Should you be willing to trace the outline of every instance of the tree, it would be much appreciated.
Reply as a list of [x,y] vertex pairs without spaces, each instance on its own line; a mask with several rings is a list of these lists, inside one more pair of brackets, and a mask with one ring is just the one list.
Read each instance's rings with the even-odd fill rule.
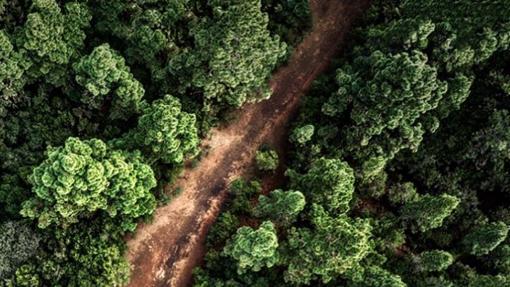
[[254,213],[261,218],[268,218],[277,222],[283,225],[288,225],[294,221],[305,206],[305,197],[301,192],[292,190],[286,191],[277,189],[269,193],[269,196],[262,195],[258,198],[259,203],[256,208]]
[[348,287],[408,287],[402,280],[400,276],[392,274],[386,270],[378,266],[370,266],[367,268],[365,268],[363,276],[363,281],[359,282],[349,282]]
[[8,221],[0,224],[0,278],[9,278],[16,269],[23,263],[34,256],[39,246],[40,238],[27,224],[19,221]]
[[277,169],[279,163],[278,156],[277,152],[274,150],[268,149],[270,150],[258,150],[256,153],[256,157],[255,157],[257,165],[258,168],[263,171],[273,171]]
[[416,267],[418,272],[433,272],[442,271],[448,268],[452,264],[454,260],[453,256],[449,253],[445,251],[439,250],[433,250],[429,251],[425,251],[421,253],[416,257],[415,261]]
[[[377,50],[366,56],[360,56],[354,59],[352,65],[346,65],[339,70],[337,76],[339,88],[338,93],[323,105],[322,112],[331,117],[344,112],[348,106],[352,104],[353,109],[349,112],[352,123],[352,128],[343,130],[349,148],[358,153],[361,148],[371,146],[366,150],[374,152],[364,152],[360,155],[381,156],[392,158],[400,149],[409,148],[416,150],[427,127],[418,121],[422,115],[435,108],[447,90],[446,83],[438,79],[436,68],[430,65],[427,55],[419,51],[396,53],[387,53]],[[392,135],[398,135],[395,140]],[[379,149],[383,151],[381,155]]]
[[21,50],[25,52],[30,63],[30,68],[28,74],[30,78],[41,78],[45,81],[58,86],[64,85],[69,65],[73,59],[77,57],[79,49],[83,47],[86,36],[83,30],[89,27],[91,18],[88,8],[84,3],[70,2],[65,5],[63,11],[55,0],[37,0],[32,2],[30,13],[26,16],[26,21],[19,34],[18,45]]
[[221,1],[216,0],[208,2],[213,13],[212,17],[203,19],[192,31],[195,46],[194,50],[184,54],[170,63],[170,68],[179,67],[184,70],[191,70],[191,86],[203,92],[204,97],[207,102],[215,101],[238,107],[247,102],[252,102],[268,98],[270,94],[266,81],[273,69],[286,52],[286,45],[280,41],[278,36],[272,36],[267,29],[268,21],[267,15],[261,12],[261,0],[253,0],[241,1],[235,0]]
[[492,276],[494,275],[480,275],[473,278],[469,281],[469,283],[468,287],[485,287],[502,286],[506,286],[509,282],[510,281],[507,277],[500,275]]
[[132,146],[136,148],[143,147],[146,152],[148,158],[155,160],[159,160],[167,164],[181,164],[187,159],[196,156],[199,151],[199,139],[195,115],[181,111],[181,105],[178,99],[167,94],[163,99],[154,101],[151,105],[143,108],[142,114],[138,120],[138,126],[131,135],[124,139],[124,144]]
[[388,192],[388,198],[391,203],[395,205],[399,205],[415,201],[419,198],[419,194],[416,191],[416,189],[412,182],[406,182],[402,184],[397,184],[391,187]]
[[145,92],[141,83],[136,80],[125,63],[124,58],[115,51],[110,48],[109,44],[103,44],[94,48],[91,54],[83,57],[73,66],[76,74],[76,81],[87,90],[86,94],[80,97],[80,101],[96,109],[102,108],[106,101],[106,96],[113,92],[114,95],[110,97],[112,101],[111,118],[123,118],[131,114],[138,112],[141,106],[141,101]]
[[136,218],[149,214],[155,209],[155,200],[150,190],[156,186],[153,170],[145,163],[139,154],[109,149],[105,143],[98,139],[82,140],[72,137],[67,139],[64,146],[55,148],[49,148],[47,152],[47,159],[34,169],[31,179],[33,186],[33,198],[23,203],[21,214],[26,217],[38,220],[39,228],[46,228],[51,225],[66,226],[77,222],[81,217],[89,217],[97,211],[104,211],[108,216],[122,218],[121,223],[125,230],[134,230]]
[[346,213],[349,209],[349,202],[351,201],[354,188],[354,176],[353,171],[346,162],[335,159],[320,158],[312,163],[311,167],[306,174],[300,175],[290,169],[287,173],[291,180],[292,189],[304,191],[310,202],[321,205],[329,211],[337,213]]
[[13,102],[17,102],[15,98],[24,85],[26,80],[23,75],[28,66],[27,59],[22,56],[22,54],[14,50],[14,46],[9,37],[3,30],[0,30],[0,91],[2,95],[0,98],[0,116],[6,113],[5,107],[11,106]]
[[444,219],[448,217],[456,208],[459,204],[460,200],[453,196],[445,194],[434,196],[428,194],[421,196],[418,200],[406,204],[402,207],[401,218],[406,226],[410,226],[412,233],[423,232],[439,227],[443,224]]
[[224,254],[235,259],[237,263],[237,273],[242,274],[249,270],[255,271],[255,272],[259,271],[264,267],[271,267],[277,263],[279,258],[277,251],[278,244],[278,240],[274,226],[270,221],[266,221],[261,224],[259,228],[255,230],[250,227],[243,227],[239,228],[233,238],[228,242],[223,251]]
[[308,228],[304,227],[300,228],[292,227],[288,232],[287,244],[282,260],[287,267],[287,269],[284,274],[285,281],[296,285],[303,284],[308,284],[313,280],[318,279],[325,283],[329,282],[336,277],[356,269],[361,261],[371,249],[370,238],[371,225],[366,220],[349,218],[345,215],[334,216],[328,215],[326,211],[321,207],[313,204],[311,217],[313,228]]
[[310,141],[315,132],[315,128],[313,125],[309,124],[293,129],[291,134],[289,138],[291,142],[298,143],[296,144],[303,145]]
[[494,249],[506,239],[508,234],[509,228],[505,223],[501,222],[491,222],[475,228],[469,233],[465,236],[462,243],[466,252],[472,255],[478,256],[487,254]]

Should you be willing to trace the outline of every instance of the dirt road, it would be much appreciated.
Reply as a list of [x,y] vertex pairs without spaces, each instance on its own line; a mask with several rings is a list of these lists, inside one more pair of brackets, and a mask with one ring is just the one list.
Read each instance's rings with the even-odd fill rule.
[[201,260],[204,253],[203,245],[208,228],[214,221],[227,194],[227,188],[231,181],[244,174],[251,165],[255,152],[262,143],[268,142],[278,147],[284,146],[286,135],[286,125],[289,119],[297,110],[300,98],[309,88],[314,79],[325,70],[342,45],[352,23],[368,5],[368,0],[310,0],[313,13],[313,27],[309,34],[297,48],[286,66],[280,68],[273,76],[270,82],[273,95],[269,100],[256,104],[245,106],[242,110],[238,119],[227,127],[213,131],[212,138],[202,144],[211,148],[196,168],[186,170],[176,184],[182,188],[181,194],[165,206],[158,208],[151,223],[140,225],[134,237],[128,240],[128,252],[127,257],[133,268],[130,287],[166,286],[177,287],[190,285],[191,271]]

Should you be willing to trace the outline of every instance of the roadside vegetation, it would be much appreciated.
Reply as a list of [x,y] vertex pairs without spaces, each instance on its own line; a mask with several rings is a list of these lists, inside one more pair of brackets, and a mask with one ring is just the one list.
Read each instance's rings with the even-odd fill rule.
[[[278,154],[274,147],[262,145],[254,157],[254,178],[238,179],[230,187],[229,197],[207,237],[205,263],[194,270],[195,287],[272,286],[423,287],[501,287],[510,285],[510,100],[510,2],[505,0],[476,1],[472,0],[376,0],[352,34],[346,52],[335,60],[330,70],[317,80],[303,101],[298,116],[289,123],[287,155]],[[171,200],[163,189],[185,168],[201,157],[200,142],[219,123],[228,124],[231,114],[244,105],[271,97],[268,81],[275,69],[284,64],[311,26],[311,10],[307,0],[0,0],[0,286],[125,286],[130,280],[130,267],[125,258],[125,239],[141,221],[149,221],[157,206]],[[272,190],[263,190],[263,179],[276,175],[283,168],[283,184]]]
[[288,182],[275,191],[264,191],[254,183],[238,184],[231,189],[232,197],[209,234],[206,263],[195,271],[195,286],[285,286],[412,287],[508,286],[510,282],[508,229],[510,224],[509,209],[509,95],[508,56],[510,41],[510,7],[508,1],[374,1],[363,22],[354,32],[348,51],[336,61],[332,70],[317,81],[303,102],[299,116],[292,124],[288,142],[291,149],[285,175]]

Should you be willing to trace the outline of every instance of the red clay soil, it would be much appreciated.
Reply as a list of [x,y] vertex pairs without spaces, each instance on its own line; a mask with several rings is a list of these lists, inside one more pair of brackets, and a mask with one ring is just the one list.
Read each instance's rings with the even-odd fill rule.
[[182,192],[167,205],[156,209],[153,222],[141,224],[133,237],[127,241],[128,249],[127,257],[132,266],[132,276],[129,287],[164,286],[190,286],[193,268],[201,263],[204,253],[204,241],[209,228],[219,213],[222,204],[227,196],[229,184],[235,179],[247,173],[253,161],[254,154],[261,144],[269,143],[281,149],[285,146],[287,121],[296,113],[301,96],[305,94],[311,84],[328,66],[331,60],[339,51],[353,22],[367,8],[369,0],[310,0],[313,18],[313,27],[309,34],[297,48],[286,66],[279,69],[273,76],[269,84],[274,94],[270,99],[259,103],[245,106],[239,114],[238,119],[227,127],[213,131],[211,138],[204,141],[203,146],[210,149],[197,167],[186,169],[175,185],[181,187]]

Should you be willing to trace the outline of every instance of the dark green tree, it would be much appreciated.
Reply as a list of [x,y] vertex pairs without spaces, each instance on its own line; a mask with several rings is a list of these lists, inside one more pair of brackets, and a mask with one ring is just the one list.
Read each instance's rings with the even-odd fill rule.
[[291,185],[294,190],[302,190],[306,196],[310,198],[310,202],[324,206],[328,211],[338,213],[346,213],[349,209],[349,202],[351,201],[354,188],[354,176],[353,171],[347,163],[336,159],[332,159],[320,158],[312,163],[311,167],[306,174],[302,175],[290,170],[287,173],[291,180]]
[[259,202],[254,212],[256,216],[263,218],[268,218],[277,222],[283,225],[287,225],[295,221],[300,212],[305,208],[305,197],[301,192],[292,190],[286,191],[276,189],[278,190],[271,191],[268,196],[263,195],[259,196],[258,200]]
[[402,207],[401,218],[405,225],[409,227],[413,233],[420,232],[424,232],[442,226],[444,221],[456,208],[459,204],[460,200],[453,196],[445,194],[437,196],[427,194],[422,196],[417,200],[406,204]]
[[325,283],[329,283],[332,279],[353,271],[359,268],[360,261],[365,257],[371,248],[370,237],[371,226],[368,222],[360,219],[353,219],[343,215],[332,217],[320,206],[314,205],[311,217],[313,228],[299,228],[293,227],[289,230],[285,252],[282,260],[287,267],[284,275],[285,281],[295,285],[304,284],[309,284],[313,280],[320,280]]
[[39,246],[40,238],[37,233],[26,224],[19,221],[7,221],[0,225],[0,278],[9,278],[16,269],[23,263],[36,254],[36,251]]
[[90,55],[84,56],[73,66],[76,74],[76,81],[87,90],[85,94],[80,97],[80,101],[96,109],[103,108],[109,98],[111,102],[111,109],[110,114],[112,118],[122,118],[137,112],[140,110],[141,102],[145,92],[143,86],[134,77],[131,73],[129,67],[126,66],[124,58],[120,55],[107,44],[103,44],[94,48]]
[[464,238],[462,243],[467,253],[477,256],[488,254],[489,252],[493,250],[506,239],[508,234],[509,228],[505,223],[501,222],[491,222],[475,228],[468,234]]

